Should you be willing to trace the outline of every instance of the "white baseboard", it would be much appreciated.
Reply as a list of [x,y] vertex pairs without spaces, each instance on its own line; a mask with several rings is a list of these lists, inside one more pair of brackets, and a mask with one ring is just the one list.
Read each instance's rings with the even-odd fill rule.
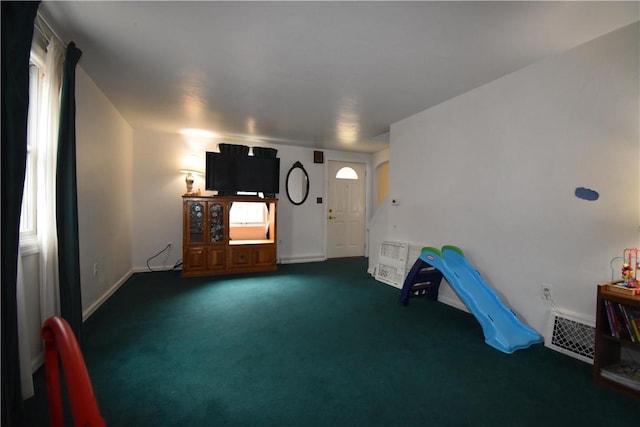
[[133,273],[153,272],[166,271],[175,270],[179,270],[183,269],[181,267],[177,268],[174,268],[174,266],[151,266],[151,271],[148,267],[144,266],[145,267],[134,267],[132,270]]
[[101,305],[128,279],[130,278],[133,273],[133,270],[130,270],[97,300],[93,304],[83,311],[83,321],[90,317],[97,309]]
[[324,255],[320,254],[316,254],[314,255],[298,256],[284,257],[280,257],[278,261],[279,264],[290,264],[299,263],[316,262],[320,262],[328,260]]

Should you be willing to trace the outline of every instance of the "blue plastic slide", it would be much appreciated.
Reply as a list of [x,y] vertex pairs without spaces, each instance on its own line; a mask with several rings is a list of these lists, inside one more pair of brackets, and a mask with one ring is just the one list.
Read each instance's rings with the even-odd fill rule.
[[454,246],[444,246],[441,251],[430,247],[423,248],[420,259],[441,271],[447,281],[481,325],[485,336],[485,343],[505,353],[510,354],[517,350],[522,349],[543,341],[540,335],[534,330],[519,320],[513,311],[504,304],[494,290],[486,283],[478,272],[468,261],[461,250]]

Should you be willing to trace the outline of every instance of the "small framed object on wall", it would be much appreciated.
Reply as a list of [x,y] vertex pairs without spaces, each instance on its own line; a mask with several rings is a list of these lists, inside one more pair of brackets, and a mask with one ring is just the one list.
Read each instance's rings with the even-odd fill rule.
[[324,156],[322,151],[314,151],[314,163],[323,163],[324,160]]

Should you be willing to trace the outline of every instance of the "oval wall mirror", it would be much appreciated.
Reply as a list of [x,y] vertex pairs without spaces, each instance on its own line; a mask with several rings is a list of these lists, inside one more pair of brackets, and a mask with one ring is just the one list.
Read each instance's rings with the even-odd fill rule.
[[291,203],[295,205],[300,205],[304,203],[308,196],[309,190],[309,178],[307,173],[302,164],[298,161],[296,161],[288,172],[286,179],[286,194]]

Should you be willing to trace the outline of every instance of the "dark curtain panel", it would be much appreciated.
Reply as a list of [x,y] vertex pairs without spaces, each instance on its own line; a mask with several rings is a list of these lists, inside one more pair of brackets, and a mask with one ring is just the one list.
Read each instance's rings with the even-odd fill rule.
[[2,348],[1,352],[2,416],[1,426],[10,426],[15,423],[22,402],[18,347],[16,289],[17,261],[19,246],[19,225],[26,166],[27,119],[29,92],[29,57],[34,28],[34,22],[39,2],[3,2],[1,4],[1,86],[2,108],[1,154],[2,212],[1,311]]
[[59,276],[59,287],[61,315],[69,324],[73,330],[79,343],[82,344],[82,311],[79,250],[76,163],[76,140],[75,117],[76,113],[75,96],[75,75],[76,65],[82,53],[71,41],[67,47],[63,70],[61,93],[60,120],[58,143],[56,180],[57,201],[56,211],[58,234]]

